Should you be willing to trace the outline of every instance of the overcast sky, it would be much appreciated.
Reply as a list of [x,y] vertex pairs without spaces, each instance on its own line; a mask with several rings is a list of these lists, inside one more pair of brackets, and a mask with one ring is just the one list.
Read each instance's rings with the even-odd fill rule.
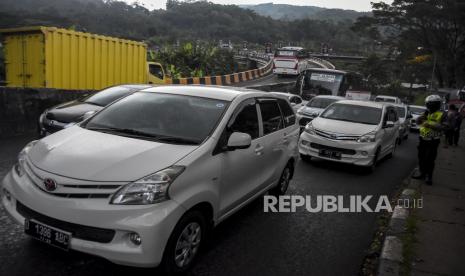
[[[371,10],[370,2],[380,2],[376,0],[267,0],[208,0],[211,2],[222,4],[253,4],[268,3],[272,2],[276,4],[286,4],[308,6],[316,6],[330,8],[350,9],[360,11],[367,11]],[[150,10],[155,9],[165,8],[166,0],[136,0]],[[136,2],[133,0],[125,0],[126,2],[131,3]],[[392,0],[386,0],[384,2],[392,3]]]

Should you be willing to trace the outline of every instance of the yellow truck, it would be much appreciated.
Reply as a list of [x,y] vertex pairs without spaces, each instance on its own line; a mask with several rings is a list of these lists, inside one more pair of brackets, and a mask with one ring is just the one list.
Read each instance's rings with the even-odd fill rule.
[[49,88],[77,90],[95,90],[114,85],[130,83],[141,83],[158,84],[165,83],[167,79],[161,64],[147,61],[147,47],[145,43],[52,27],[21,27],[23,28],[1,29],[5,54],[6,80],[7,86],[14,87]]

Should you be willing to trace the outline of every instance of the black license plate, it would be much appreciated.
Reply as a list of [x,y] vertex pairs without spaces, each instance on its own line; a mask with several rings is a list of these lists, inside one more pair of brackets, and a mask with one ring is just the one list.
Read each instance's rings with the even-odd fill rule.
[[48,244],[59,248],[65,250],[69,250],[69,245],[71,238],[71,234],[49,226],[43,224],[33,220],[27,220],[26,218],[25,225],[25,233],[31,236],[36,239]]
[[340,152],[329,150],[323,149],[319,151],[319,156],[328,158],[340,160],[341,158],[341,154]]

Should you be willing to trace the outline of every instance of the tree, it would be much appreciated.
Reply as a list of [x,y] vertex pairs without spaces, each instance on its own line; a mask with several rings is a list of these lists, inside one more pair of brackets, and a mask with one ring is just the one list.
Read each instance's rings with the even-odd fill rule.
[[[399,47],[401,51],[409,52],[415,55],[417,49],[428,50],[432,58],[431,66],[434,67],[435,75],[439,87],[459,87],[465,85],[465,2],[456,0],[394,0],[391,5],[381,2],[372,4],[374,17],[370,19],[364,18],[359,19],[356,25],[359,30],[362,29],[373,31],[373,27],[377,27],[377,30],[387,37],[390,42],[407,48]],[[416,57],[410,56],[409,59]],[[406,40],[411,43],[405,43]]]

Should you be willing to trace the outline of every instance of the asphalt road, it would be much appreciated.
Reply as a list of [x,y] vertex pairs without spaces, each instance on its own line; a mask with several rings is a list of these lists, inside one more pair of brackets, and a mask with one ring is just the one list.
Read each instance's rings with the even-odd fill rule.
[[[190,274],[198,275],[356,275],[359,271],[365,254],[374,233],[376,221],[376,213],[310,213],[302,209],[295,213],[263,213],[263,200],[260,198],[218,226],[214,231],[208,244]],[[33,240],[23,234],[23,230],[6,215],[4,210],[0,208],[0,275],[155,275],[160,272],[156,269],[140,269],[118,266],[100,258],[76,252],[64,252]],[[416,137],[412,136],[398,148],[393,159],[386,160],[381,163],[375,173],[368,174],[356,168],[324,161],[314,161],[311,165],[300,161],[288,192],[291,195],[390,195],[413,168],[416,162]],[[3,177],[13,164],[17,153],[29,139],[25,137],[0,142],[0,177]]]

